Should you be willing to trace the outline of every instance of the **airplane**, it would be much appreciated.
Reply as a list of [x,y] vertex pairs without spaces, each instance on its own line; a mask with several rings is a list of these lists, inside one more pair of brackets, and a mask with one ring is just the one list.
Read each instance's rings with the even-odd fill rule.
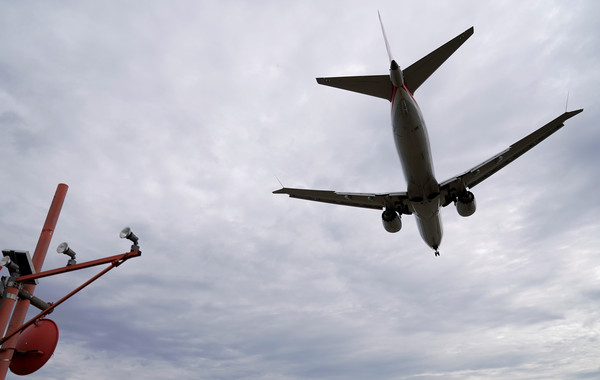
[[392,56],[383,23],[379,14],[379,19],[390,63],[389,75],[381,75],[316,78],[319,84],[360,93],[384,99],[391,103],[391,120],[395,145],[407,185],[406,192],[380,193],[355,193],[282,187],[273,194],[287,194],[293,198],[357,207],[383,210],[382,221],[384,229],[392,234],[402,230],[401,215],[414,215],[421,238],[434,250],[434,255],[438,256],[443,233],[440,209],[454,202],[458,214],[463,217],[471,216],[477,210],[474,194],[469,190],[509,164],[561,128],[567,120],[583,111],[581,109],[564,113],[484,162],[456,176],[439,183],[435,177],[428,134],[420,108],[412,94],[474,33],[474,27],[470,28],[411,65],[402,70]]

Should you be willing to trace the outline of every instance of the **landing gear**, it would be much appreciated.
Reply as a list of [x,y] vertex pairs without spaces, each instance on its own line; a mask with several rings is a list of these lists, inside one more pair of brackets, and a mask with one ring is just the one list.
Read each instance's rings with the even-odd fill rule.
[[435,256],[438,257],[436,256],[440,256],[440,254],[438,250],[435,251]]

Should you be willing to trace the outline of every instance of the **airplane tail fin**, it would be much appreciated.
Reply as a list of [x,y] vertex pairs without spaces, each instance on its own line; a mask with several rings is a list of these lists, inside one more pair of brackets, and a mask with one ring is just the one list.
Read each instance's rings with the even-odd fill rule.
[[389,43],[387,37],[384,27],[380,12],[378,10],[378,15],[382,32],[384,39],[385,45],[389,60],[392,61],[394,60]]
[[390,71],[390,75],[341,77],[317,78],[317,82],[320,84],[347,90],[382,98],[391,101],[394,87],[400,87],[403,83],[402,72],[399,66],[393,58],[390,47],[380,14],[378,11],[379,19],[387,53],[391,62]]
[[391,101],[393,93],[394,87],[399,87],[405,85],[411,93],[413,93],[473,34],[474,28],[472,27],[440,47],[405,69],[401,70],[398,64],[393,58],[390,47],[380,14],[378,11],[379,18],[388,56],[391,62],[389,75],[354,76],[344,77],[325,77],[316,79],[319,84],[325,85],[381,98]]
[[400,67],[394,59],[391,50],[387,36],[379,10],[378,15],[382,32],[384,38],[386,49],[390,62],[390,79],[392,83],[395,87],[400,87],[404,84],[404,80],[403,73]]

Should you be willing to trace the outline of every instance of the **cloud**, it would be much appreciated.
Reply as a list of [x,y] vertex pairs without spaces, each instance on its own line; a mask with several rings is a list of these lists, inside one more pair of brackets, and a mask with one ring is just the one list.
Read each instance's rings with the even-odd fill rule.
[[[581,1],[566,6],[560,2],[479,4],[471,1],[369,4],[350,2],[281,4],[277,2],[120,2],[120,4],[65,2],[57,5],[8,3],[0,5],[0,154],[3,163],[0,232],[5,248],[33,250],[57,183],[70,185],[44,268],[63,267],[67,259],[53,252],[57,244],[67,240],[81,262],[128,251],[130,243],[116,237],[121,228],[129,224],[140,239],[142,255],[118,267],[60,307],[50,316],[60,326],[61,338],[54,357],[31,379],[178,378],[252,379],[349,378],[588,378],[597,373],[599,315],[593,306],[598,287],[598,201],[590,190],[597,187],[597,130],[598,44],[595,2]],[[405,215],[402,232],[388,235],[380,225],[380,212],[298,201],[270,193],[279,186],[275,175],[287,186],[370,192],[403,191],[406,186],[394,148],[389,123],[389,105],[384,101],[316,85],[315,76],[386,74],[388,65],[376,13],[381,10],[395,57],[403,68],[474,24],[476,34],[415,93],[430,133],[437,178],[442,181],[478,164],[563,112],[568,91],[570,109],[586,108],[558,133],[474,189],[479,209],[471,218],[459,218],[452,206],[442,211],[445,230],[440,259],[420,240],[413,218]],[[35,295],[53,302],[99,271],[100,267],[41,280]]]

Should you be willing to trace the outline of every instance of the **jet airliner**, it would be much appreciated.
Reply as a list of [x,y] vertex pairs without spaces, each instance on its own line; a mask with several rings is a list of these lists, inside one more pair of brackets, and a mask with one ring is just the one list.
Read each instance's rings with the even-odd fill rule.
[[440,209],[453,203],[459,215],[464,217],[471,216],[476,210],[475,196],[469,190],[504,167],[561,128],[566,120],[583,111],[583,109],[566,112],[482,163],[461,174],[439,183],[435,177],[427,129],[420,109],[412,94],[474,33],[473,26],[416,62],[402,70],[391,55],[388,40],[380,17],[381,27],[390,61],[389,75],[356,76],[316,78],[319,84],[356,92],[384,99],[391,103],[391,120],[395,144],[407,185],[407,191],[390,193],[357,193],[291,188],[284,187],[273,192],[277,194],[287,194],[293,198],[350,206],[383,210],[381,217],[384,229],[391,233],[399,232],[402,226],[401,215],[415,215],[420,236],[435,252],[438,257],[442,237],[442,227]]

